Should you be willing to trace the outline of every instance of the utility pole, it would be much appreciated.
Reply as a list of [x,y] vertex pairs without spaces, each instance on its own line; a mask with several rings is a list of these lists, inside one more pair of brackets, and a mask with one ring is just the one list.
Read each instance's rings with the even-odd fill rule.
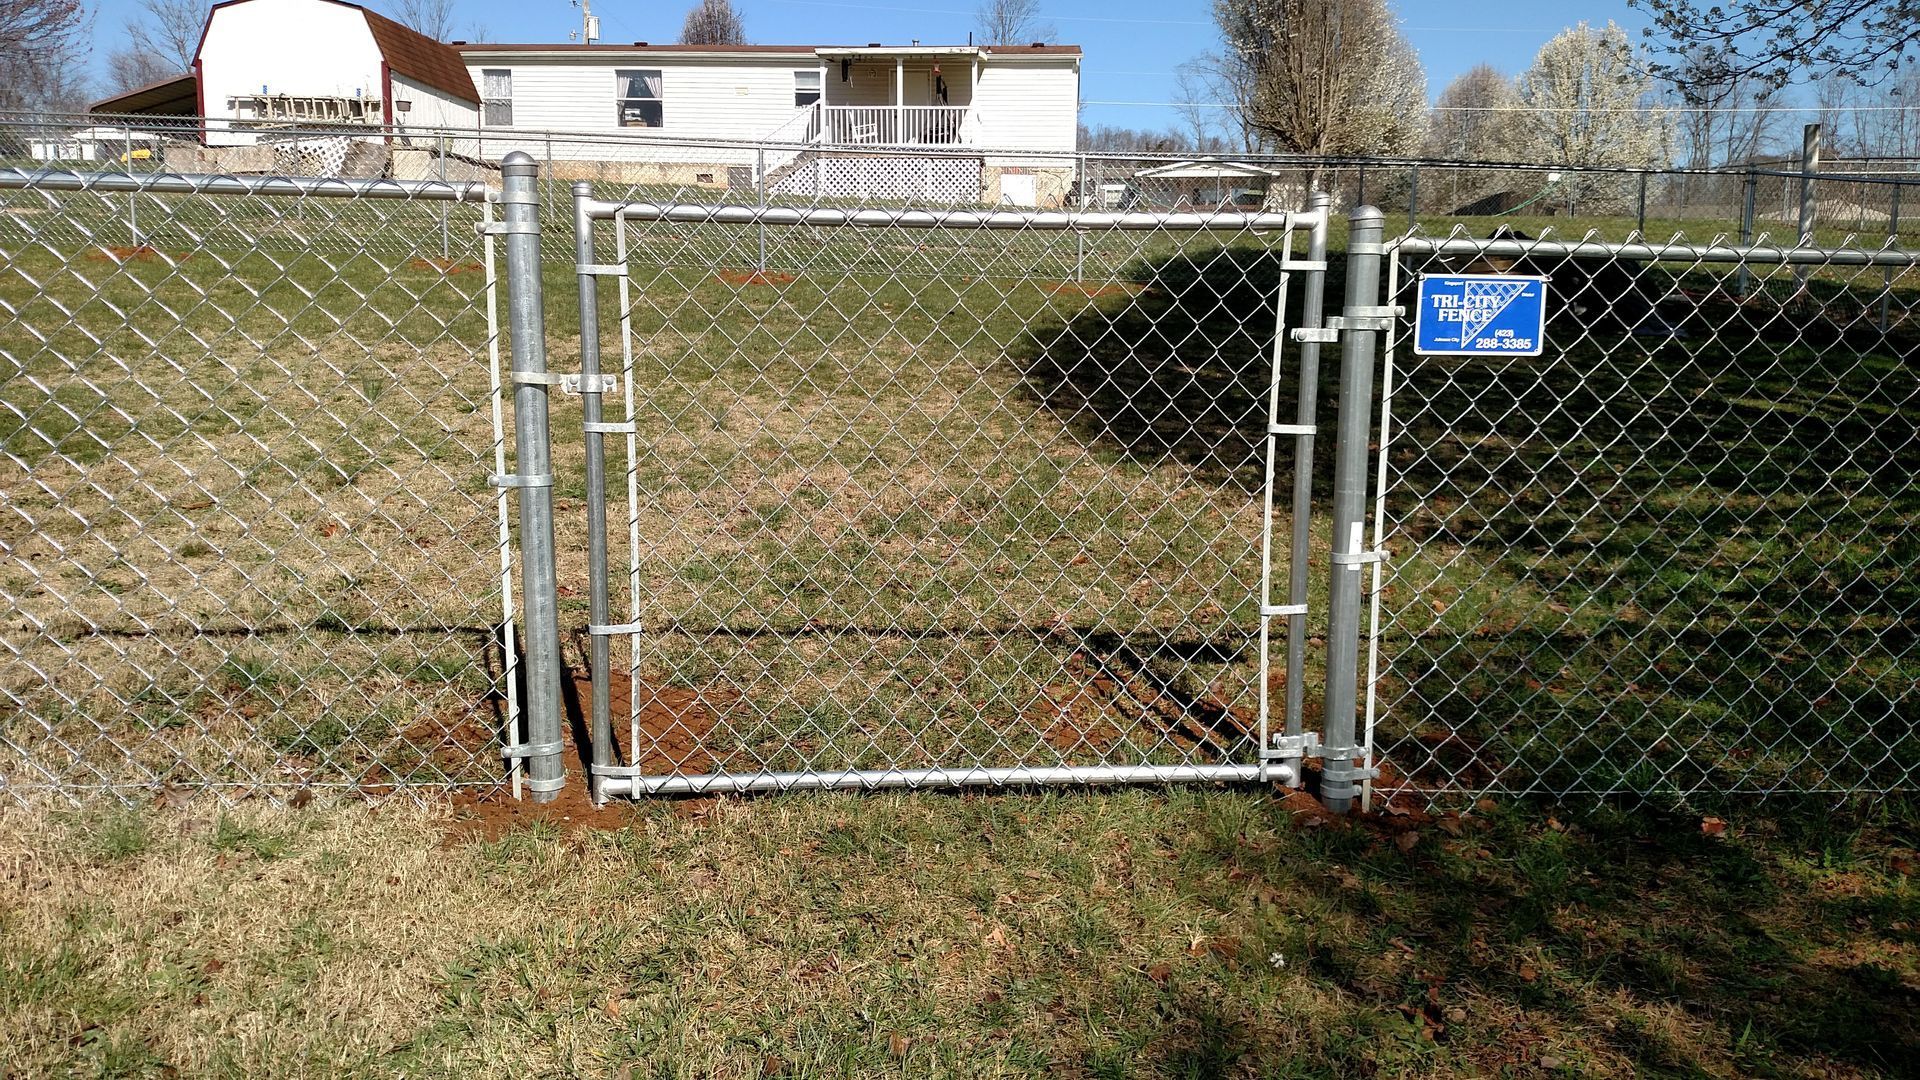
[[[584,44],[593,44],[600,36],[600,28],[598,19],[591,14],[590,0],[570,0],[574,5],[581,8],[583,20],[582,28],[577,35]],[[570,33],[569,37],[574,38],[576,34]]]

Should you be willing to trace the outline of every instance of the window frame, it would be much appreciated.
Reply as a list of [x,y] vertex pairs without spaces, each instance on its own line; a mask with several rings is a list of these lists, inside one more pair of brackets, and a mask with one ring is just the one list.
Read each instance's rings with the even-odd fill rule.
[[[513,68],[481,68],[481,127],[513,128],[514,123],[513,92]],[[504,81],[505,97],[488,95],[490,79],[496,76]]]
[[[796,109],[808,107],[824,101],[824,78],[819,68],[794,70],[794,103]],[[805,78],[814,80],[812,87],[801,86],[801,80]],[[801,100],[805,95],[811,95],[810,100]]]
[[[665,69],[615,69],[615,123],[622,129],[637,128],[643,130],[656,130],[664,127]],[[649,74],[657,81],[659,86],[654,97],[630,96],[627,92],[637,79],[643,87]],[[627,112],[630,106],[641,110],[641,122],[634,123],[628,121]],[[646,122],[646,108],[652,106],[654,122]]]

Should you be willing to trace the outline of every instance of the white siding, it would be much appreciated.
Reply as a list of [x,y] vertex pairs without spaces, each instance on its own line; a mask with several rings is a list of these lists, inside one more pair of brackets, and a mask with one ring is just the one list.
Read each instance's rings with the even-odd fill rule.
[[[361,10],[322,0],[252,0],[216,9],[201,46],[201,90],[205,110],[210,117],[233,117],[232,97],[266,92],[318,96],[382,98],[381,57]],[[252,142],[252,136],[209,132],[209,143],[217,145]]]
[[[438,89],[432,88],[395,73],[392,78],[395,107],[393,115],[396,126],[472,131],[478,123],[479,114],[477,106]],[[397,104],[403,101],[412,103],[410,109],[401,112]]]
[[[1063,56],[1056,61],[996,61],[989,57],[983,61],[980,81],[972,100],[978,115],[978,146],[997,151],[1039,151],[1070,156],[1076,148],[1079,82],[1077,57]],[[988,164],[1071,167],[1071,163],[1045,157],[995,156],[989,157]]]
[[[596,57],[591,64],[571,59],[514,59],[467,54],[466,60],[476,84],[482,82],[481,69],[505,68],[512,72],[514,129],[610,135],[620,140],[580,146],[581,140],[556,136],[551,150],[555,159],[666,160],[750,163],[752,150],[649,146],[647,142],[700,139],[752,141],[764,137],[794,117],[794,71],[818,69],[815,58],[715,59],[640,54],[613,60]],[[618,70],[659,70],[662,74],[662,128],[623,127],[618,124],[616,75]],[[486,155],[496,158],[511,148],[522,148],[538,157],[548,152],[545,138],[487,137]]]

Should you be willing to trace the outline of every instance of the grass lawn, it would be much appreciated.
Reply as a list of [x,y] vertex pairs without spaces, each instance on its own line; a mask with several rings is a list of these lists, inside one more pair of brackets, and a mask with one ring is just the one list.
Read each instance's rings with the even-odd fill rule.
[[1716,818],[1648,811],[1577,818],[1489,804],[1460,817],[1326,821],[1258,791],[1191,790],[974,796],[825,796],[654,802],[610,812],[591,829],[555,817],[479,832],[438,808],[317,801],[301,809],[183,799],[135,810],[0,809],[0,1075],[1182,1076],[1904,1076],[1920,1061],[1920,904],[1911,876],[1920,825],[1905,804],[1869,809],[1777,803]]

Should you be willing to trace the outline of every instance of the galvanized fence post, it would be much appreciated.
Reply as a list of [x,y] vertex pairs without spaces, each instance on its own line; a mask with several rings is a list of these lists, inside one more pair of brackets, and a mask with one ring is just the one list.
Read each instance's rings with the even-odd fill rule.
[[1359,774],[1352,760],[1362,752],[1356,741],[1361,569],[1377,557],[1363,548],[1375,354],[1378,331],[1388,325],[1392,314],[1378,304],[1385,215],[1377,207],[1361,206],[1350,215],[1345,301],[1339,324],[1342,348],[1335,461],[1323,745],[1322,802],[1331,812],[1345,814],[1351,807]]
[[[1896,180],[1892,186],[1890,205],[1888,235],[1888,247],[1900,248],[1899,238],[1902,183]],[[1890,305],[1891,287],[1895,276],[1891,267],[1883,269],[1883,286],[1880,299],[1878,321],[1878,328],[1883,334],[1890,329]]]
[[580,353],[588,539],[591,698],[590,705],[591,756],[590,792],[596,801],[602,800],[600,770],[612,763],[612,730],[610,712],[610,651],[605,449],[604,442],[608,428],[604,423],[597,293],[598,268],[594,240],[594,223],[587,206],[592,196],[592,184],[579,180],[572,185],[576,271],[580,325]]
[[[1740,228],[1740,240],[1743,247],[1750,246],[1753,240],[1757,190],[1757,176],[1750,170],[1745,176],[1743,186],[1742,213]],[[1743,298],[1747,296],[1750,290],[1751,276],[1747,261],[1741,260],[1736,271],[1736,296]]]
[[514,413],[516,475],[496,478],[499,483],[518,488],[525,628],[527,745],[508,750],[527,757],[529,780],[527,786],[536,802],[553,802],[564,782],[552,487],[553,481],[549,423],[549,396],[555,378],[548,373],[545,350],[540,243],[539,167],[525,151],[512,151],[502,159],[503,189],[499,199],[503,209]]
[[[1288,605],[1307,605],[1309,592],[1313,463],[1321,346],[1311,335],[1303,335],[1298,362],[1298,385],[1295,422],[1308,432],[1297,437],[1292,506]],[[1289,618],[1288,629],[1284,736],[1295,746],[1304,732],[1305,662],[1308,626],[1304,614]],[[1321,191],[1309,193],[1307,209],[1321,215],[1310,230],[1307,260],[1325,264],[1332,194]],[[1324,324],[1325,273],[1309,273],[1304,284],[1300,325],[1303,330],[1320,329]],[[1301,757],[1287,759],[1293,770],[1292,786],[1299,787],[1304,774]]]

